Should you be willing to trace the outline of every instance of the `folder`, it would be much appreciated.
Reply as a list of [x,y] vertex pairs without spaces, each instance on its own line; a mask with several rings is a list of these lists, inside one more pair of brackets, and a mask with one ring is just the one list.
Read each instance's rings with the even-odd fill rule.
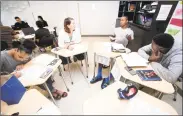
[[18,104],[24,94],[26,90],[20,81],[14,76],[12,76],[5,84],[1,86],[1,100],[3,100],[5,102],[9,105]]

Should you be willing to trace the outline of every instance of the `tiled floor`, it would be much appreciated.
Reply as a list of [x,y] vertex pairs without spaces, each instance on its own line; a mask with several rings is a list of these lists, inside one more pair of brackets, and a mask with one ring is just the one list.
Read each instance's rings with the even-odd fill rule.
[[[87,79],[83,76],[76,64],[76,63],[72,63],[71,66],[72,77],[74,84],[72,85],[67,71],[61,71],[64,72],[64,77],[68,86],[70,90],[70,91],[67,98],[63,98],[57,102],[59,105],[60,111],[61,111],[63,115],[78,115],[83,114],[83,104],[87,99],[101,91],[101,86],[100,88],[101,82],[91,85],[89,82],[93,76],[94,63],[93,62],[93,52],[95,51],[92,51],[95,46],[93,46],[93,43],[97,41],[108,41],[108,38],[106,37],[87,37],[83,38],[83,41],[88,42],[89,42],[88,57],[89,55],[89,78]],[[179,115],[182,115],[182,97],[179,95],[177,95],[177,101],[173,101],[173,95],[164,95],[162,99],[164,101],[168,103],[175,108]],[[66,89],[64,85],[63,80],[59,76],[57,71],[54,76],[56,83],[53,85],[57,88],[66,91]],[[103,72],[105,77],[108,73],[106,72],[108,72],[106,68]],[[84,73],[85,71],[85,65],[82,67],[83,71]],[[79,66],[80,64],[80,62],[78,62]]]

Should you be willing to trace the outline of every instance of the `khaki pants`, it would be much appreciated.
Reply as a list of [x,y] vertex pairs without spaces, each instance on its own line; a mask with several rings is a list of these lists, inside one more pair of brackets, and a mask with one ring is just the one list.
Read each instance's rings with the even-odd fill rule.
[[50,96],[49,95],[49,93],[45,90],[44,90],[37,86],[31,86],[27,88],[27,91],[31,89],[35,89],[39,91],[41,93],[46,97]]

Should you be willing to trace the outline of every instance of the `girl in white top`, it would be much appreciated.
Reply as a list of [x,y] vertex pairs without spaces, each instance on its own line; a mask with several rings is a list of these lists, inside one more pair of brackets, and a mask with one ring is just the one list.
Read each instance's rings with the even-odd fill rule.
[[[68,19],[67,17],[64,21],[64,29],[63,29],[59,32],[58,43],[59,47],[66,49],[72,50],[74,49],[73,46],[75,44],[77,44],[81,42],[81,36],[79,28],[75,28],[75,23],[73,18],[68,17]],[[77,61],[77,59],[79,60],[83,60],[84,58],[84,54],[78,54],[80,55],[75,55],[76,59],[74,59],[74,61]],[[66,58],[65,57],[61,57],[60,55],[61,61],[62,59],[62,64],[66,64],[68,63]],[[71,63],[71,61],[69,58],[69,63]]]

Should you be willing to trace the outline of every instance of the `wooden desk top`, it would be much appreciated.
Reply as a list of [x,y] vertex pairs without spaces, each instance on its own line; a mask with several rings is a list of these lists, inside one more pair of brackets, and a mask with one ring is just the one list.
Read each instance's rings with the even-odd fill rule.
[[[38,91],[34,89],[32,89],[30,90],[25,92],[25,93],[22,98],[18,104],[6,106],[6,111],[5,109],[3,113],[7,115],[10,115],[14,113],[19,112],[19,115],[33,115],[31,114],[39,115],[37,114],[46,115],[61,115],[61,113],[57,106],[56,106],[44,96]],[[38,113],[37,111],[41,108],[42,108]]]
[[[55,57],[47,54],[42,54],[38,56],[30,61],[25,65],[23,71],[25,68],[25,70],[32,66],[35,66],[41,68],[49,67],[50,68],[54,70],[48,75],[47,76],[47,77],[43,79],[44,78],[30,78],[22,77],[18,78],[20,82],[24,85],[24,87],[30,86],[43,84],[53,73],[56,69],[57,71],[58,66],[61,64],[61,60],[59,58],[59,61],[53,66],[47,66],[49,63],[55,59],[56,59]],[[30,72],[30,76],[33,73],[35,72]]]
[[127,85],[121,82],[115,82],[104,89],[98,94],[88,99],[83,105],[83,109],[84,115],[148,115],[159,115],[157,114],[165,115],[169,114],[170,115],[178,115],[174,108],[167,103],[156,98],[145,93],[141,91],[138,91],[138,93],[132,99],[128,100],[122,100],[118,99],[118,96],[117,89],[122,88],[123,90],[126,86]]
[[75,55],[87,52],[88,48],[88,43],[86,42],[81,42],[81,43],[73,45],[74,49],[72,51],[67,49],[61,49],[57,51],[55,51],[55,48],[51,50],[51,52],[60,56],[66,57],[70,57]]
[[[124,67],[126,66],[126,65],[122,58],[120,57],[116,59],[116,61],[120,70],[120,72],[123,77],[132,81],[140,84],[151,88],[159,91],[163,93],[171,94],[174,93],[175,89],[174,91],[174,88],[171,83],[168,82],[162,78],[161,77],[162,81],[142,81],[139,77],[138,75],[133,75],[133,76],[127,71],[126,71]],[[135,70],[153,70],[151,66],[149,64],[148,67],[142,68],[132,68]]]
[[[95,54],[96,52],[99,56],[100,55],[110,58],[114,58],[121,55],[121,53],[117,52],[111,52],[111,46],[110,48],[111,44],[110,46],[111,42],[95,42],[94,44],[94,48]],[[128,52],[132,51],[127,48],[125,48],[127,52]]]

